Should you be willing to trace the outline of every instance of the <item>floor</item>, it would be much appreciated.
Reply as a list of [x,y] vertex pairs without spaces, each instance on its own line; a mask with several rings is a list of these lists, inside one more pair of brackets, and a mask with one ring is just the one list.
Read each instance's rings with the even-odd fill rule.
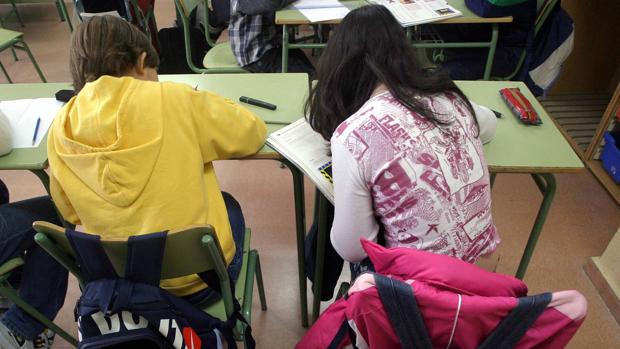
[[[589,302],[588,318],[568,348],[620,348],[620,329],[582,269],[588,257],[600,255],[620,225],[620,209],[588,171],[577,174],[557,175],[558,188],[555,199],[525,279],[532,293],[554,290],[575,289],[583,293]],[[260,252],[265,279],[269,309],[262,313],[256,300],[253,310],[253,332],[259,348],[291,348],[306,331],[300,326],[291,177],[288,171],[280,168],[276,161],[229,161],[216,163],[216,169],[223,189],[232,193],[242,203],[247,223],[254,231],[253,245]],[[534,184],[527,175],[499,175],[493,191],[493,212],[495,222],[503,239],[499,272],[514,273],[541,198]],[[70,80],[68,65],[69,31],[65,23],[60,22],[53,4],[21,5],[20,10],[26,24],[22,29],[16,23],[9,23],[10,28],[24,32],[26,40],[50,82],[66,82]],[[14,201],[46,193],[34,175],[24,171],[0,171],[0,177],[9,187]],[[14,62],[9,52],[2,52],[0,57],[15,82],[39,82],[35,71],[26,59]],[[72,311],[79,292],[73,279],[65,305],[56,320],[65,328],[75,330]],[[161,28],[171,25],[174,14],[171,0],[159,0],[156,9],[158,23]],[[308,212],[312,210],[312,186],[306,182]],[[71,348],[67,343],[58,338],[54,348]],[[7,10],[6,6],[0,4],[0,14]],[[4,77],[0,75],[0,83],[5,83]]]

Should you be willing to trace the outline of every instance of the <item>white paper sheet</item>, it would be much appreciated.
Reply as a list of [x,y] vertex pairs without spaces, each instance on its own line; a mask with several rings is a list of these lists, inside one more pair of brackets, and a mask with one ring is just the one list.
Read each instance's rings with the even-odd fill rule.
[[292,4],[293,7],[297,9],[311,22],[319,22],[344,18],[349,13],[349,9],[343,5],[337,0],[300,0]]
[[[60,102],[53,98],[42,98],[38,99],[27,99],[7,101],[0,102],[0,109],[6,116],[11,126],[13,135],[13,148],[31,148],[38,147],[46,134],[55,116],[64,103]],[[34,144],[33,139],[38,118],[41,119]]]
[[338,0],[298,0],[292,4],[294,8],[301,9],[310,9],[323,8],[344,7]]

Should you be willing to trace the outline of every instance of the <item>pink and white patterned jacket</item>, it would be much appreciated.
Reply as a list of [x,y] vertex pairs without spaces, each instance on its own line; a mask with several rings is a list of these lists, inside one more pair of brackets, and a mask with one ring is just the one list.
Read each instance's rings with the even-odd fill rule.
[[[344,259],[354,263],[367,257],[359,243],[361,237],[376,242],[381,223],[387,247],[408,247],[451,256],[473,263],[478,257],[492,253],[500,242],[491,214],[491,191],[488,171],[476,122],[463,100],[451,93],[420,97],[420,101],[447,125],[435,123],[424,117],[408,110],[386,91],[371,98],[353,115],[339,125],[331,140],[335,203],[335,216],[331,234],[332,245]],[[478,122],[486,129],[485,120],[478,115]],[[480,107],[474,104],[476,112]]]

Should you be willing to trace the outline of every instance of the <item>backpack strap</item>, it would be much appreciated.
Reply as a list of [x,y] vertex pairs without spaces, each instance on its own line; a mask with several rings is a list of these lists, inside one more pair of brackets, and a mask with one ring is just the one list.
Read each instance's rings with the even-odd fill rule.
[[545,293],[538,295],[518,298],[518,304],[498,325],[492,332],[483,342],[478,348],[481,349],[507,349],[514,348],[532,325],[546,309],[552,298],[551,293]]
[[88,282],[100,279],[114,279],[118,277],[114,268],[101,244],[101,239],[99,235],[87,234],[75,231],[71,229],[66,229],[65,233],[75,254],[76,261],[83,274],[84,279]]
[[124,278],[128,279],[134,282],[142,283],[152,285],[158,287],[162,268],[167,231],[143,235],[130,236],[127,242],[128,250]]
[[409,285],[401,281],[396,280],[378,274],[374,274],[376,287],[382,303],[392,326],[396,333],[403,349],[432,349],[432,344],[419,308],[415,299],[413,288]]

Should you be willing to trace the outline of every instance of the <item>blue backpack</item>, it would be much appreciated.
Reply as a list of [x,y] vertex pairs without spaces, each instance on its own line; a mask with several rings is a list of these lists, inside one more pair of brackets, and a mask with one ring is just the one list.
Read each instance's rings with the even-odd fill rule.
[[[127,244],[127,254],[125,276],[120,278],[109,260],[98,236],[67,230],[66,234],[75,254],[76,260],[87,282],[81,296],[76,305],[75,314],[79,332],[79,349],[145,348],[178,349],[221,348],[225,342],[229,348],[237,348],[236,343],[233,337],[233,329],[237,320],[245,323],[245,348],[255,348],[255,343],[251,334],[251,329],[239,311],[240,307],[235,299],[234,311],[229,319],[222,321],[204,312],[184,299],[175,296],[160,288],[159,284],[167,232],[163,232],[129,237]],[[211,287],[219,291],[219,281],[214,271],[197,274]]]

